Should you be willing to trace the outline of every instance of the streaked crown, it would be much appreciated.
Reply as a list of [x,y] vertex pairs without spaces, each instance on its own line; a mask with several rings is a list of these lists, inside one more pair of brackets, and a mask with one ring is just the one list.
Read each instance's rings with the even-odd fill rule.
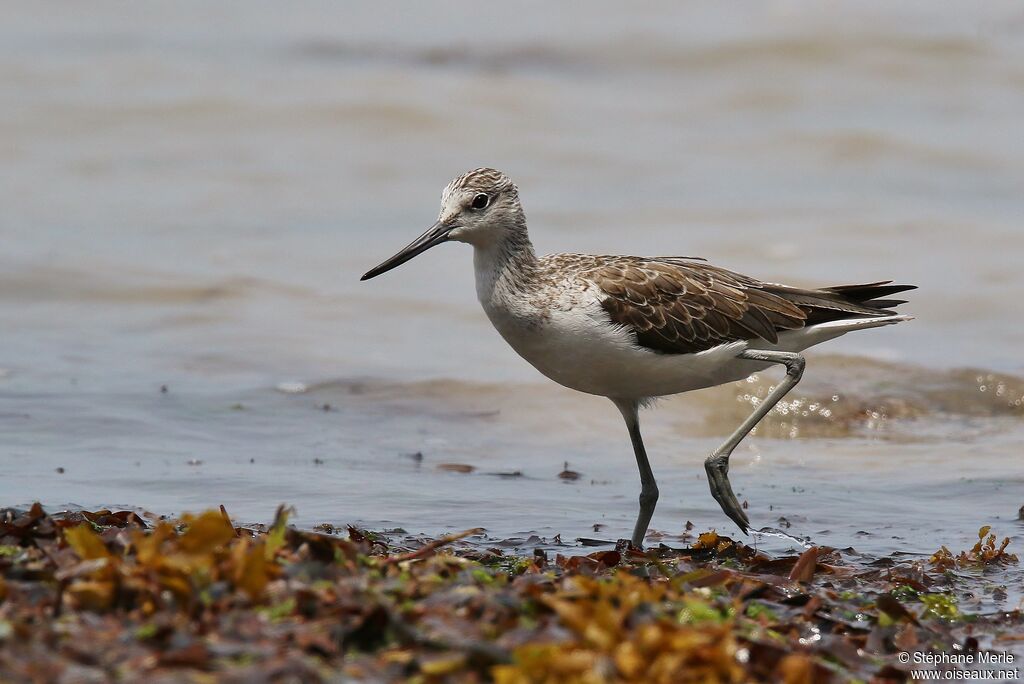
[[457,177],[450,182],[443,192],[443,199],[457,192],[480,192],[489,194],[510,193],[518,196],[518,190],[514,183],[502,172],[492,168],[482,167],[467,172]]

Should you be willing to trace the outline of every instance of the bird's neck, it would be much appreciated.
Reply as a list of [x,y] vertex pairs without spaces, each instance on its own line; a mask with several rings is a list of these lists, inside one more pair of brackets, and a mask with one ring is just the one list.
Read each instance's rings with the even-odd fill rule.
[[511,296],[527,291],[536,275],[538,261],[533,247],[525,228],[509,232],[500,240],[486,244],[474,246],[474,262],[478,297],[485,308]]

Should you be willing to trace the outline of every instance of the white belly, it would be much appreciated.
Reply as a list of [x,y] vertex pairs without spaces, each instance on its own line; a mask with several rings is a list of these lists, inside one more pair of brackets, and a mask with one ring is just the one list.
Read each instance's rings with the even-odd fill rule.
[[517,317],[506,312],[485,307],[490,319],[504,339],[525,359],[550,379],[572,389],[587,393],[618,398],[642,398],[668,395],[720,384],[743,378],[765,365],[734,358],[748,345],[739,343],[690,355],[671,355],[655,353],[636,346],[628,330],[608,323],[606,315],[595,302],[591,307],[566,311],[551,310],[542,319]]

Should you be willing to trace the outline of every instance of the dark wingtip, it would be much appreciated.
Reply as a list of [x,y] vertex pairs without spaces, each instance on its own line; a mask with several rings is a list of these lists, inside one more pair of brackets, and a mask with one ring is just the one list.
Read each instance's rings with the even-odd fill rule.
[[908,302],[907,300],[893,299],[886,299],[884,300],[871,300],[865,303],[880,309],[892,309]]
[[915,285],[903,284],[892,285],[892,281],[882,281],[875,283],[856,285],[835,286],[822,289],[856,299],[866,300],[917,289],[919,287]]

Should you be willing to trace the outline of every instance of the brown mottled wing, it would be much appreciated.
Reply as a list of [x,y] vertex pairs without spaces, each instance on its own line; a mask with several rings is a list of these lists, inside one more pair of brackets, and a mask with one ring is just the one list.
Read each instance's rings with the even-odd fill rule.
[[819,289],[805,289],[767,283],[708,264],[679,258],[606,257],[585,274],[608,296],[601,303],[611,320],[633,330],[639,345],[658,352],[675,354],[696,353],[728,342],[757,339],[777,343],[780,332],[837,319],[895,314],[885,307],[901,304],[902,300],[881,300],[877,298],[914,288],[906,285],[891,285],[887,282]]
[[609,261],[587,274],[607,296],[601,304],[613,322],[629,327],[635,334],[639,345],[663,353],[696,353],[728,342],[760,338],[776,344],[779,331],[802,328],[807,317],[805,311],[785,298],[767,291],[759,281],[706,264],[673,259],[634,259]]

